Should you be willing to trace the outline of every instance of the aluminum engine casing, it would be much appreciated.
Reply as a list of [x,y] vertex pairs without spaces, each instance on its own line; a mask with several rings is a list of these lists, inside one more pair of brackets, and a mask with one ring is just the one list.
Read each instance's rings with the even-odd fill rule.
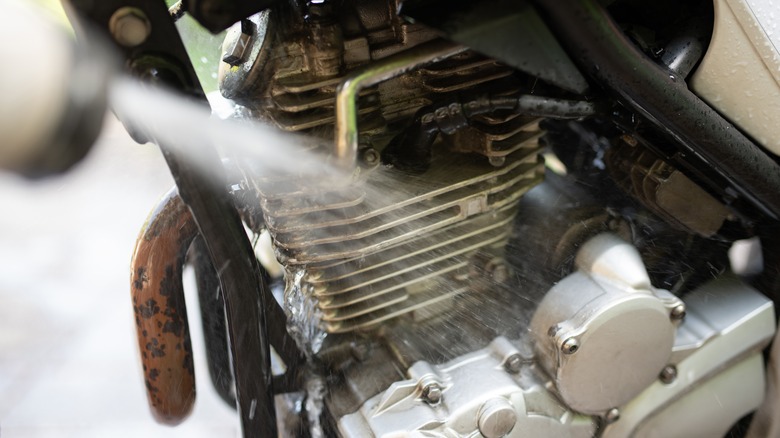
[[[593,381],[614,397],[610,409],[588,415],[571,408],[566,399],[579,402],[562,391],[561,387],[577,383],[558,379],[555,365],[544,365],[546,352],[531,346],[549,335],[520,330],[521,338],[516,340],[498,337],[485,348],[473,351],[437,365],[424,361],[415,362],[405,372],[407,379],[397,381],[367,400],[359,409],[338,419],[338,433],[345,437],[390,437],[399,435],[438,437],[473,436],[542,437],[546,436],[567,437],[592,436],[596,431],[604,437],[619,438],[639,436],[690,437],[723,436],[734,423],[759,406],[763,397],[765,380],[761,352],[775,334],[774,307],[770,300],[731,275],[724,275],[687,294],[684,302],[662,293],[664,307],[675,321],[680,319],[681,306],[687,307],[686,316],[678,323],[671,321],[673,342],[667,350],[647,353],[663,359],[665,372],[661,373],[636,358],[619,358],[619,366],[629,371],[640,366],[639,377],[651,372],[655,375],[640,388],[615,388],[609,375],[604,375],[593,367],[600,365],[610,368],[613,357],[607,350],[602,358],[590,358],[594,363],[578,381],[587,385]],[[644,265],[625,248],[630,245],[613,236],[602,236],[590,241],[581,251],[580,268],[614,280],[613,274],[627,273],[617,284],[626,285],[625,280],[639,280],[637,286],[644,285]],[[590,306],[592,323],[609,316],[606,311],[619,308],[617,297],[594,297],[603,306]],[[576,272],[562,281],[570,279],[588,287],[581,277],[582,272]],[[594,331],[604,342],[620,335]],[[580,300],[582,311],[589,307],[588,298]],[[596,338],[582,339],[584,348]],[[624,289],[620,294],[644,293]],[[431,387],[436,387],[435,397],[431,397]],[[621,325],[620,319],[606,322]],[[542,306],[537,312],[550,312]]]

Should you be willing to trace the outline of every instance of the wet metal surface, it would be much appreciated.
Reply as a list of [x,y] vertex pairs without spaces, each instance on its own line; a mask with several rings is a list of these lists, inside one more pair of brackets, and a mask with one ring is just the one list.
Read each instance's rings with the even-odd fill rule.
[[195,387],[192,351],[182,283],[182,274],[186,253],[197,233],[197,228],[190,212],[174,189],[167,194],[152,214],[140,234],[131,265],[131,290],[137,335],[148,399],[155,418],[162,423],[175,425],[184,420],[190,413],[195,401]]
[[565,47],[586,72],[620,97],[628,106],[660,128],[669,140],[678,143],[684,153],[706,165],[727,182],[732,189],[756,208],[776,219],[780,216],[780,167],[737,129],[687,89],[687,85],[657,65],[633,46],[597,2],[535,0],[537,5],[548,14],[552,27],[557,30]]

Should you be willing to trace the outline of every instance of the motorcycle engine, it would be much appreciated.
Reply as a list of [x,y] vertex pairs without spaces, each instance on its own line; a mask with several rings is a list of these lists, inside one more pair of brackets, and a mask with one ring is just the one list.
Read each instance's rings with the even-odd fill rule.
[[[723,433],[762,402],[764,382],[760,351],[775,333],[772,302],[727,272],[728,231],[739,227],[740,215],[657,152],[651,138],[594,118],[599,103],[552,80],[442,39],[442,32],[398,15],[399,0],[285,3],[241,21],[228,31],[219,78],[222,94],[246,108],[243,114],[311,139],[336,139],[336,146],[315,146],[348,174],[322,178],[269,172],[253,161],[234,157],[243,178],[244,220],[257,233],[268,231],[285,279],[278,284],[293,336],[308,356],[310,384],[301,427],[328,436],[627,436],[711,436]],[[729,397],[735,385],[742,385],[741,397]]]
[[[327,3],[310,4],[302,16],[287,17],[292,11],[264,12],[233,28],[226,43],[227,50],[247,35],[246,28],[256,29],[245,61],[235,67],[223,62],[221,75],[222,93],[283,130],[330,138],[334,135],[334,110],[338,85],[349,76],[377,74],[390,60],[403,66],[403,71],[357,93],[357,176],[330,184],[246,170],[262,208],[262,225],[269,230],[280,262],[285,265],[288,282],[288,300],[310,301],[314,310],[301,325],[313,324],[308,318],[317,317],[322,334],[305,340],[312,352],[320,350],[317,339],[326,334],[375,332],[384,322],[410,313],[417,321],[436,316],[467,288],[477,258],[483,267],[501,276],[501,257],[518,207],[516,200],[542,180],[539,117],[491,106],[498,100],[531,90],[534,81],[494,60],[441,40],[435,30],[405,22],[394,13],[398,5],[384,1],[362,2],[351,14],[347,5],[337,12]],[[415,123],[440,132],[401,137]],[[287,303],[291,306],[306,306],[305,302]]]

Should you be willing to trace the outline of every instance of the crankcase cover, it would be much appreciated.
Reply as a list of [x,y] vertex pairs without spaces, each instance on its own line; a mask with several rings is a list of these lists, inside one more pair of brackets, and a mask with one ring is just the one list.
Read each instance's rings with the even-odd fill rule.
[[592,414],[603,414],[612,408],[623,406],[655,380],[669,360],[674,343],[676,327],[676,312],[680,312],[682,302],[668,292],[652,288],[644,266],[636,249],[616,236],[609,234],[602,234],[592,239],[580,250],[576,262],[578,271],[568,276],[550,290],[540,304],[532,320],[532,332],[539,361],[548,374],[553,377],[560,396],[575,411]]

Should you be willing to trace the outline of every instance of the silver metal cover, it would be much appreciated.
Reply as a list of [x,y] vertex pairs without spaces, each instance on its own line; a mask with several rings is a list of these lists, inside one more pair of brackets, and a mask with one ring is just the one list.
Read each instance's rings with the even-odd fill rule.
[[604,234],[596,237],[583,246],[577,258],[578,271],[568,276],[549,291],[535,313],[531,326],[540,363],[553,378],[560,395],[568,405],[576,411],[593,414],[603,414],[610,409],[624,405],[655,380],[670,358],[675,337],[675,324],[670,316],[671,310],[682,303],[668,292],[653,289],[642,262],[635,248],[614,235]]

